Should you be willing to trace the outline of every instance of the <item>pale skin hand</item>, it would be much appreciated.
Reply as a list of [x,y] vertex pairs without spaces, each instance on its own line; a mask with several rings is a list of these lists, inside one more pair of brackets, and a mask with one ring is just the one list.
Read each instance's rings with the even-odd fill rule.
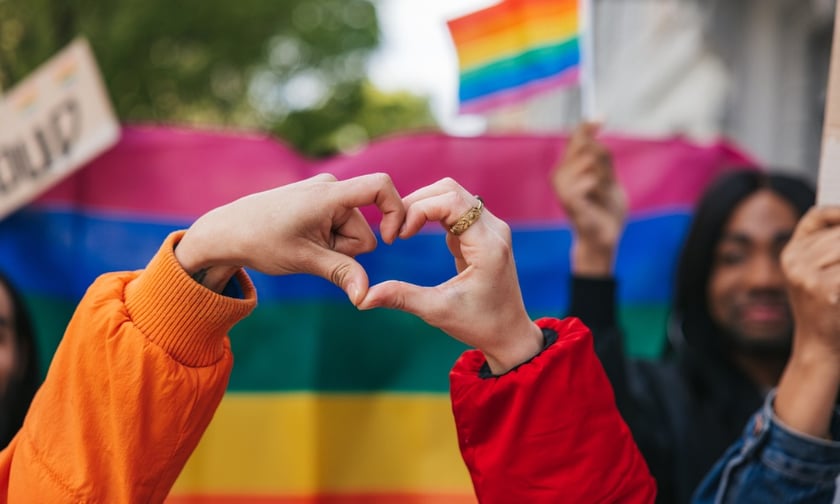
[[246,267],[271,275],[308,273],[328,279],[343,289],[354,304],[358,304],[367,293],[369,280],[362,266],[354,259],[356,255],[371,251],[376,247],[376,238],[357,207],[375,204],[383,214],[379,232],[387,244],[394,241],[405,218],[405,207],[389,176],[382,174],[372,174],[341,181],[328,174],[322,174],[296,183],[248,196],[208,212],[191,226],[175,249],[176,258],[187,272],[204,285],[219,293],[239,268]]
[[577,129],[570,140],[561,161],[552,172],[551,181],[558,200],[568,215],[574,231],[574,241],[572,251],[572,271],[577,275],[595,277],[611,276],[613,270],[617,246],[623,229],[627,208],[626,197],[615,177],[610,152],[595,139],[600,126],[592,123],[583,123]]
[[840,383],[840,207],[813,208],[802,219],[782,255],[782,266],[787,280],[790,301],[795,321],[795,332],[792,353],[779,384],[774,406],[778,418],[786,425],[799,432],[819,437],[830,438],[829,428]]
[[[455,260],[457,275],[444,283],[433,287],[422,287],[400,281],[387,281],[371,287],[363,301],[358,305],[360,309],[385,307],[402,310],[416,315],[431,325],[439,328],[454,338],[482,351],[493,374],[501,374],[526,361],[540,352],[543,345],[542,331],[531,320],[525,309],[519,287],[512,250],[510,227],[486,209],[479,219],[459,237],[447,232],[447,245]],[[428,222],[439,222],[447,229],[462,215],[478,203],[476,198],[451,179],[444,179],[429,186],[420,189],[403,199],[407,211],[405,223],[398,236],[404,239],[412,237]]]

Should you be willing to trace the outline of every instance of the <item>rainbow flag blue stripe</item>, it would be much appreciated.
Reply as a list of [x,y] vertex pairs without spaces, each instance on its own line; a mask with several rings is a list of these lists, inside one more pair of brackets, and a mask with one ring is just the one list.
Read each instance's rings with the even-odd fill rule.
[[[323,280],[304,276],[270,277],[254,273],[261,303],[230,335],[236,359],[227,394],[207,434],[173,490],[172,503],[365,503],[476,502],[458,453],[447,395],[449,369],[464,347],[411,315],[389,310],[356,311],[337,288]],[[170,231],[185,227],[202,212],[240,196],[324,172],[343,178],[376,171],[388,172],[403,195],[448,175],[485,200],[488,209],[512,225],[514,250],[526,304],[534,316],[563,314],[568,301],[570,231],[547,180],[567,140],[566,136],[519,136],[455,138],[433,133],[396,137],[372,145],[360,154],[315,162],[263,136],[158,128],[126,128],[119,145],[27,207],[0,222],[0,265],[23,290],[35,314],[41,352],[52,353],[75,306],[92,279],[106,271],[142,268]],[[726,144],[699,147],[681,139],[650,141],[613,137],[604,140],[613,151],[618,177],[629,193],[630,215],[618,258],[621,311],[630,352],[654,357],[660,349],[675,257],[690,219],[690,210],[703,187],[718,173],[750,161]],[[373,282],[395,278],[432,286],[455,273],[440,226],[431,225],[418,236],[360,257]],[[367,207],[362,212],[375,225],[377,214]]]

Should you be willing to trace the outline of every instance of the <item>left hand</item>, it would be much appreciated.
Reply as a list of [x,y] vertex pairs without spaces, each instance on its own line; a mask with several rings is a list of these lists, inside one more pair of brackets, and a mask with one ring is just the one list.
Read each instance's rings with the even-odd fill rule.
[[[455,260],[457,275],[442,284],[432,287],[423,287],[399,281],[388,281],[372,286],[358,308],[386,307],[402,310],[416,315],[431,325],[439,328],[454,338],[483,352],[493,374],[501,374],[526,361],[538,353],[543,345],[542,332],[531,320],[525,309],[518,282],[512,248],[510,227],[485,208],[476,222],[459,236],[447,232],[446,243]],[[412,237],[429,221],[438,221],[447,229],[462,215],[478,203],[475,197],[452,179],[444,179],[420,189],[403,199],[406,210],[405,224],[398,235],[403,239]]]

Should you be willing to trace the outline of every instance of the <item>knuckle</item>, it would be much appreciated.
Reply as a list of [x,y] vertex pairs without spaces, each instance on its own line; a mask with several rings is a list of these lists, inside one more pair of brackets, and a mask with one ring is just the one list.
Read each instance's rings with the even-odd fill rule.
[[449,208],[457,208],[458,204],[464,200],[459,193],[455,191],[449,191],[443,195],[444,200],[444,204]]
[[584,163],[587,168],[591,169],[598,165],[599,161],[599,157],[596,153],[592,152],[587,152],[581,156]]
[[499,232],[508,247],[512,242],[512,231],[510,226],[507,222],[499,220],[498,222]]
[[346,262],[342,262],[337,265],[331,269],[329,277],[331,282],[339,286],[344,285],[345,280],[347,279],[350,273],[351,268],[350,264]]
[[392,185],[393,183],[391,178],[389,174],[382,172],[377,172],[371,175],[375,182],[381,185]]
[[812,292],[818,292],[820,288],[820,283],[819,279],[813,276],[808,276],[799,280],[799,285],[807,291]]
[[372,233],[368,233],[361,238],[361,243],[363,252],[367,252],[371,251],[375,249],[377,244],[377,239]]
[[[401,288],[395,288],[391,295],[387,297],[387,307],[393,309],[404,311],[407,309],[408,305],[407,300],[405,294]],[[392,287],[402,287],[406,283],[401,281],[395,281]]]
[[487,245],[484,251],[484,255],[489,262],[495,264],[505,264],[513,262],[513,257],[512,248],[510,245],[510,230],[509,229],[499,229],[501,240],[493,240],[494,243]]
[[449,189],[451,191],[455,191],[461,187],[452,177],[444,177],[440,182],[444,187]]

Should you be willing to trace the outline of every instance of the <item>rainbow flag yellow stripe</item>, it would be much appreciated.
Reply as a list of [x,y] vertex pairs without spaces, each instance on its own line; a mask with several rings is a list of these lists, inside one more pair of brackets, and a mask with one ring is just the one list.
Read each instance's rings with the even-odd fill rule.
[[476,498],[472,495],[429,493],[423,494],[377,493],[375,494],[340,495],[323,494],[316,496],[276,496],[254,495],[178,495],[170,497],[165,501],[169,504],[313,504],[464,504],[477,504]]
[[201,494],[220,496],[261,496],[271,499],[305,499],[330,495],[339,498],[401,495],[424,499],[433,496],[450,499],[474,499],[470,480],[459,453],[449,398],[447,394],[357,394],[271,393],[261,394],[229,393],[223,400],[209,428],[173,489],[172,496],[186,499]]
[[459,96],[463,111],[476,111],[525,98],[544,89],[549,81],[554,85],[567,85],[575,82],[580,61],[578,42],[578,0],[504,0],[504,2],[448,22],[449,29],[458,54],[461,79]]

